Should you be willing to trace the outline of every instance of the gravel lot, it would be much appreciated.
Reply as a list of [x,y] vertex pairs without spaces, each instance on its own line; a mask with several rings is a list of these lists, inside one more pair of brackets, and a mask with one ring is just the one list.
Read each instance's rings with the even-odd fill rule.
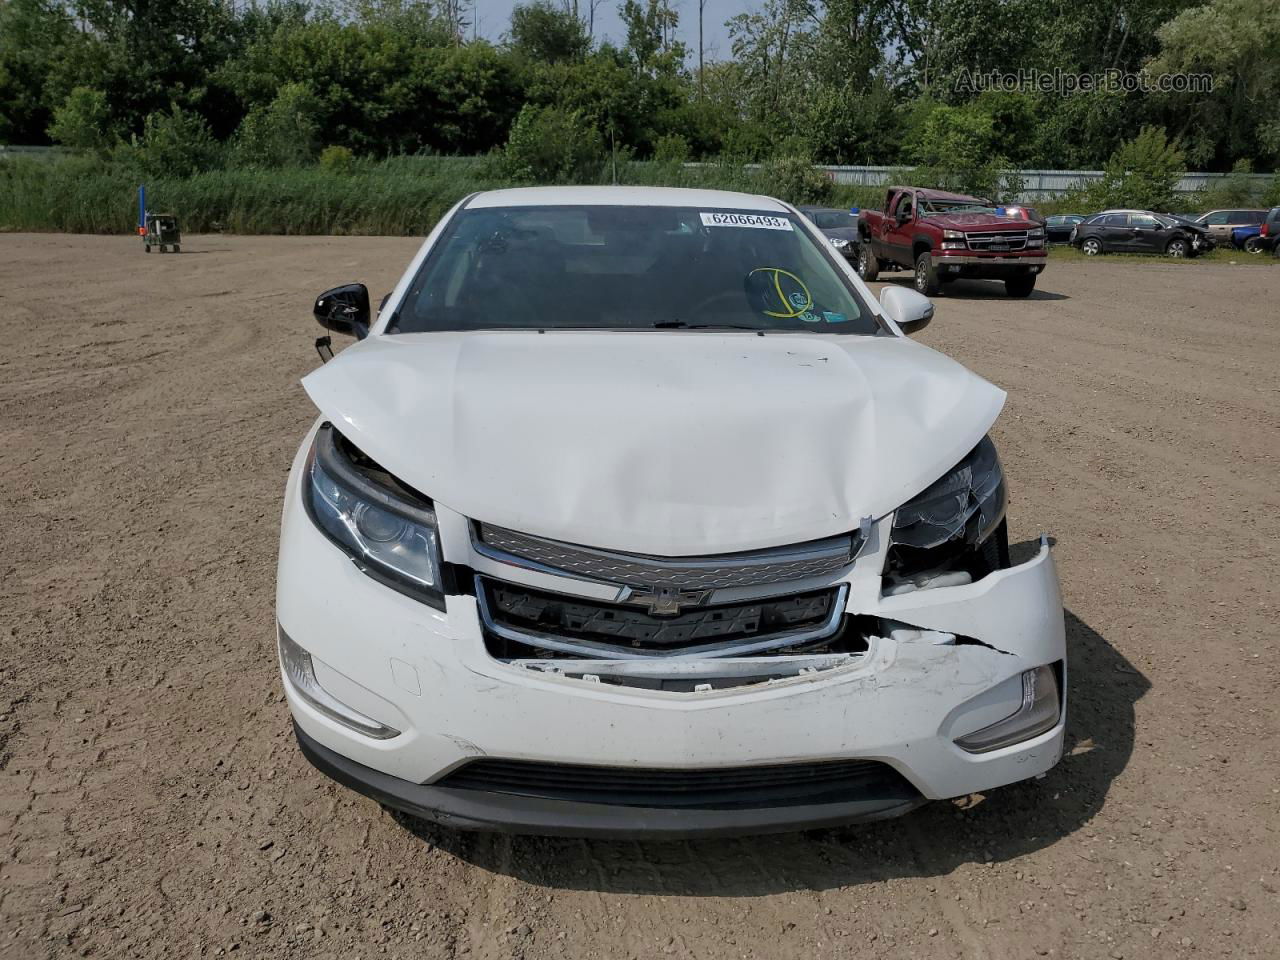
[[924,339],[1010,391],[996,434],[1011,484],[1014,540],[1052,533],[1066,600],[1071,679],[1067,757],[1046,779],[926,808],[904,819],[867,827],[752,840],[654,845],[452,835],[389,814],[316,774],[295,749],[275,670],[272,605],[279,497],[290,458],[313,413],[297,379],[315,366],[310,299],[327,285],[362,279],[380,297],[417,246],[405,239],[187,237],[182,255],[144,256],[133,238],[0,235],[0,543],[0,958],[245,956],[546,958],[1081,957],[1275,957],[1280,907],[1280,780],[1277,776],[1276,562],[1280,535],[1280,268],[1118,261],[1052,263],[1031,301],[1006,300],[998,286],[965,282],[949,288]]

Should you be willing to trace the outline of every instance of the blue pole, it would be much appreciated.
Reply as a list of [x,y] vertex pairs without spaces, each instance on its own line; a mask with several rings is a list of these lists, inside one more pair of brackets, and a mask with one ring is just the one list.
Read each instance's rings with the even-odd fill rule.
[[145,229],[145,185],[140,185],[138,189],[138,226]]

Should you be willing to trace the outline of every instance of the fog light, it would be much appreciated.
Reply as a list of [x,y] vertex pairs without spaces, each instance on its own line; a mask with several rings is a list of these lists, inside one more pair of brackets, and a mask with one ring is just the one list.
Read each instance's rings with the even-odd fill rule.
[[319,684],[315,674],[311,655],[296,643],[277,626],[279,651],[285,674],[295,691],[306,703],[331,720],[356,732],[375,739],[383,740],[398,736],[400,732],[358,712],[335,698]]
[[1056,671],[1052,666],[1042,666],[1024,672],[1021,676],[1022,686],[1022,702],[1016,711],[1009,716],[980,730],[955,740],[956,744],[969,753],[983,753],[993,751],[1040,735],[1054,728],[1060,720],[1060,697]]

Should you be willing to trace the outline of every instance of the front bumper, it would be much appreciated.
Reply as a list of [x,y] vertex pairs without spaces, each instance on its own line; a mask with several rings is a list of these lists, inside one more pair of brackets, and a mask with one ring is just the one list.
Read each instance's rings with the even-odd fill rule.
[[1046,253],[1042,249],[1032,252],[1020,252],[1005,254],[951,254],[943,250],[934,254],[934,266],[940,276],[981,279],[1005,279],[1043,272],[1046,261]]
[[[281,629],[313,656],[316,680],[339,701],[401,733],[381,741],[353,732],[312,707],[285,677],[285,689],[304,753],[328,775],[389,805],[460,827],[565,834],[689,834],[788,830],[905,813],[923,799],[955,797],[1040,775],[1059,761],[1066,709],[1052,731],[984,755],[967,753],[953,741],[1006,714],[1009,683],[1036,666],[1061,662],[1065,700],[1065,639],[1057,576],[1047,543],[1025,564],[988,575],[976,583],[881,597],[880,578],[885,548],[878,525],[844,582],[848,583],[847,613],[880,617],[918,629],[874,638],[865,653],[844,666],[776,682],[689,693],[610,685],[523,669],[494,659],[486,650],[474,596],[449,595],[443,613],[385,587],[366,576],[315,528],[300,503],[301,454],[287,486],[278,575],[277,614]],[[448,776],[478,757],[633,769],[694,770],[856,759],[878,761],[898,772],[912,788],[909,795],[876,795],[842,803],[727,810],[679,810],[573,803],[438,786]],[[467,566],[471,546],[465,519],[437,503],[445,561]],[[960,637],[951,643],[930,630]]]

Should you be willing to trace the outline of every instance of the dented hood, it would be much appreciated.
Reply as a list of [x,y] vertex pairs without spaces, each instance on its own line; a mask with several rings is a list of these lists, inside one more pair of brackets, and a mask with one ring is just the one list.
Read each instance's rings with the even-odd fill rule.
[[906,338],[703,332],[501,331],[378,336],[359,342],[302,381],[321,413],[368,455],[408,484],[466,516],[549,538],[623,551],[669,556],[732,552],[800,542],[849,531],[864,517],[881,517],[927,486],[971,449],[995,421],[1006,394],[948,358]]
[[1040,224],[1018,219],[986,213],[955,213],[951,214],[930,214],[925,221],[940,228],[964,230],[995,230],[999,229],[1018,230],[1025,230]]

